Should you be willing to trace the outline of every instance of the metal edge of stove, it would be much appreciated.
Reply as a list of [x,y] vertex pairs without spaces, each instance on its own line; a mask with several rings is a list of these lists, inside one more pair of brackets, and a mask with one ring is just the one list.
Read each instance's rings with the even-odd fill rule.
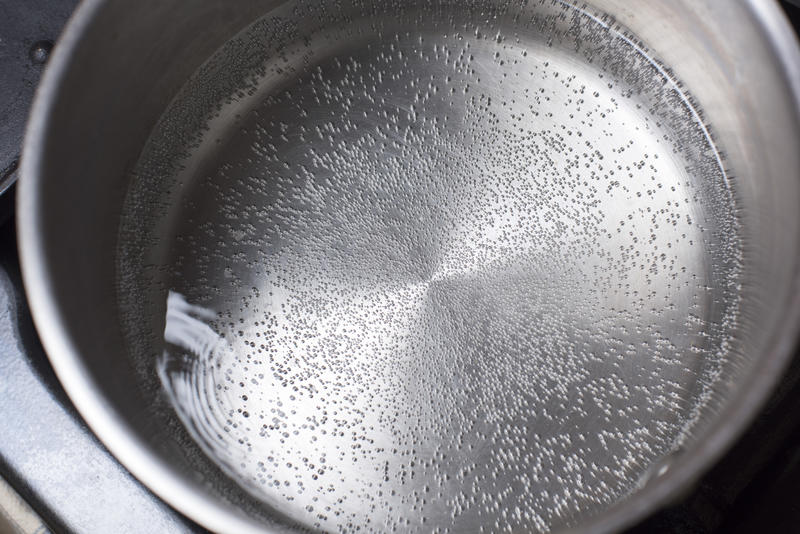
[[[12,210],[17,151],[1,145],[4,166],[0,173],[0,375],[0,473],[56,533],[112,532],[121,534],[145,531],[172,533],[182,532],[201,533],[208,532],[175,512],[131,476],[105,449],[76,413],[57,380],[37,339],[24,297],[18,268],[13,223],[6,222]],[[800,357],[794,363],[763,413],[733,449],[697,485],[681,502],[656,514],[628,532],[632,534],[656,533],[673,534],[745,533],[765,528],[771,532],[794,532],[800,521],[800,503],[792,504],[792,497],[800,487]],[[15,98],[0,108],[0,121],[7,121],[6,141],[20,143],[25,115],[41,70],[38,46],[54,40],[77,0],[9,0],[5,5],[19,7],[0,23],[0,44],[16,56],[0,54],[0,68],[22,71],[23,85],[11,87]],[[800,0],[782,2],[795,27],[800,29]],[[9,89],[9,81],[0,82],[0,90]]]
[[6,482],[0,478],[0,532],[26,534],[51,534],[52,532],[45,524],[39,516],[33,511],[25,500]]

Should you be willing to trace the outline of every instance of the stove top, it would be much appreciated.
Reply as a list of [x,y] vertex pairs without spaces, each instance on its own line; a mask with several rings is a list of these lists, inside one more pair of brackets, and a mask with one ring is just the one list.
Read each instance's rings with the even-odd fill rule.
[[[4,504],[13,501],[19,516],[10,518],[20,533],[114,533],[203,533],[208,532],[171,509],[135,480],[105,449],[80,418],[59,384],[36,336],[21,284],[13,220],[13,193],[21,141],[28,108],[51,47],[77,2],[73,0],[2,0],[0,7],[0,167],[0,421],[4,421],[0,437],[0,532],[4,532]],[[798,356],[761,414],[738,443],[683,499],[630,530],[628,534],[743,534],[760,530],[772,533],[797,532],[800,526],[800,415],[800,360]],[[800,7],[782,2],[796,29],[800,30]]]

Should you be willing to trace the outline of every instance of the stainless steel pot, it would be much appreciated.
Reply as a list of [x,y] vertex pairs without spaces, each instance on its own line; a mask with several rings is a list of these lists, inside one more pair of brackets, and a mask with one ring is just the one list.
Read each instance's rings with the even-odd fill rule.
[[129,3],[86,0],[75,14],[46,70],[28,127],[18,201],[18,229],[25,285],[41,339],[68,394],[96,434],[133,474],[174,507],[211,530],[230,532],[310,530],[608,532],[631,524],[678,496],[731,444],[765,399],[794,349],[799,320],[800,172],[800,52],[776,3],[764,0],[543,1],[398,2],[156,1]]

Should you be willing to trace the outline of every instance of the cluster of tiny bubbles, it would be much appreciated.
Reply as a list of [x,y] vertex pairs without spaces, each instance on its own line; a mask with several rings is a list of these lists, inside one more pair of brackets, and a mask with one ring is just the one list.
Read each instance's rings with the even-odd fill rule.
[[311,529],[338,532],[544,532],[583,521],[633,492],[653,466],[680,445],[707,398],[736,327],[740,245],[734,198],[720,155],[695,101],[633,35],[593,9],[553,0],[508,3],[479,0],[449,5],[445,2],[288,2],[231,40],[195,74],[158,124],[135,170],[120,231],[120,295],[134,358],[154,368],[177,415],[205,453],[236,483],[265,504]]

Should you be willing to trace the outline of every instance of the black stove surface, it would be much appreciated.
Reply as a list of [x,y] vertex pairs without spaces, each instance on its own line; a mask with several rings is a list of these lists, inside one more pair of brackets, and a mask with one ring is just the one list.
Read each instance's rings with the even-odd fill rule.
[[[45,521],[51,531],[61,533],[201,533],[208,532],[175,512],[135,480],[104,448],[77,414],[57,380],[36,335],[21,285],[13,220],[13,188],[24,124],[35,88],[50,48],[77,2],[73,0],[0,0],[0,203],[0,422],[0,473]],[[741,534],[753,532],[800,533],[800,356],[798,356],[761,414],[730,452],[678,502],[630,530],[627,534]],[[795,27],[800,30],[800,8],[782,2]]]
[[0,98],[0,183],[0,194],[10,187],[16,178],[20,147],[29,106],[48,55],[65,22],[77,4],[77,0],[0,0]]

